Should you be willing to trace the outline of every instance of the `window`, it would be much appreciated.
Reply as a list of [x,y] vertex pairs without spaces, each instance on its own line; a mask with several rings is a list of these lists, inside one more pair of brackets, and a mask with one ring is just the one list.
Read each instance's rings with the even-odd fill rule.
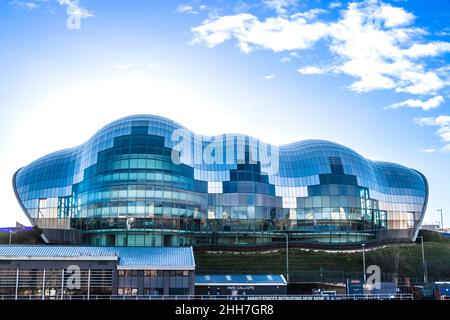
[[118,288],[118,295],[137,295],[138,291],[138,289],[136,288]]
[[39,199],[39,204],[38,209],[39,217],[43,218],[47,217],[47,199],[45,198],[41,199]]
[[155,270],[145,270],[144,273],[144,277],[156,277],[157,275],[157,271]]
[[169,291],[169,295],[189,295],[189,289],[187,288],[170,288]]

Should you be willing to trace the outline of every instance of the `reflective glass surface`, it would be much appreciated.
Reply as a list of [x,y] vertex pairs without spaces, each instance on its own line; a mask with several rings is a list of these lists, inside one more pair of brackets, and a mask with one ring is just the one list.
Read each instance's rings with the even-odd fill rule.
[[[245,244],[252,245],[284,240],[282,233],[288,233],[291,241],[336,244],[415,239],[426,208],[428,189],[425,177],[419,172],[397,164],[371,161],[348,148],[329,141],[308,140],[280,146],[265,145],[257,139],[241,135],[201,136],[168,119],[147,115],[138,115],[120,119],[104,127],[85,143],[77,147],[49,154],[18,170],[14,177],[14,186],[18,200],[31,221],[43,229],[78,230],[84,235],[83,241],[96,245],[143,246],[214,244],[223,245]],[[185,142],[185,149],[180,151],[180,141]]]

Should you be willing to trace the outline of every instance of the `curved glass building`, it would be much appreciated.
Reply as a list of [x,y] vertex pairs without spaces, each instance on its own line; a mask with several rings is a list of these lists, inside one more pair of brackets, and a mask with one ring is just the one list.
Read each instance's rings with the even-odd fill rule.
[[391,241],[415,241],[426,208],[428,193],[427,181],[420,172],[397,164],[368,160],[349,148],[328,141],[310,140],[279,146],[266,144],[252,137],[236,134],[208,137],[199,135],[166,118],[148,115],[136,115],[117,120],[103,128],[84,144],[47,155],[18,170],[13,177],[13,185],[17,198],[30,221],[42,229],[49,243],[86,243],[96,245],[135,246],[232,245],[261,245],[284,240],[287,233],[290,242],[307,243],[324,246]]

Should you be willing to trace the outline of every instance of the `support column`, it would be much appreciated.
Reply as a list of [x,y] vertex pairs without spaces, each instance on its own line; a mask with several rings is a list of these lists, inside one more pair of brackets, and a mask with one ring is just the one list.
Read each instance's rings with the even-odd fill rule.
[[165,295],[169,295],[170,281],[170,271],[163,271],[163,294]]
[[117,264],[112,271],[112,295],[117,295],[118,293],[118,277]]
[[19,273],[19,269],[16,269],[16,280],[15,295],[15,300],[17,300],[18,296],[18,289]]
[[191,295],[195,295],[195,271],[189,271],[189,294]]
[[63,267],[62,271],[61,286],[61,300],[65,299],[64,298],[64,280],[65,270]]
[[43,269],[43,273],[42,286],[42,300],[46,299],[45,298],[45,281],[46,273],[45,271],[47,270]]
[[91,269],[88,269],[88,277],[87,292],[87,298],[89,301],[90,297],[90,290],[91,274]]
[[144,270],[138,270],[138,295],[144,295]]

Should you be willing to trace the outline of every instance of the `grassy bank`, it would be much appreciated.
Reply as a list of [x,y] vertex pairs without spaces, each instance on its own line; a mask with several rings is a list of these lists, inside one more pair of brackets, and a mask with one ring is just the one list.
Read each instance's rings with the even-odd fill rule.
[[[30,231],[27,230],[23,231],[18,231],[14,232],[11,236],[12,244],[30,244],[28,245],[37,244],[44,244],[44,242],[37,231],[36,230],[32,230]],[[9,244],[10,234],[7,232],[0,232],[0,244]]]
[[[196,252],[195,257],[198,273],[285,273],[286,267],[286,250],[281,249],[273,251],[257,252]],[[298,249],[289,249],[289,269],[291,275],[324,271],[357,273],[362,271],[362,251],[342,252],[334,252]],[[412,244],[392,245],[376,249],[366,250],[366,266],[374,264],[380,266],[382,273],[394,273],[401,277],[423,278],[422,250],[420,244],[414,243]],[[424,246],[429,278],[450,278],[450,241],[426,242]]]

